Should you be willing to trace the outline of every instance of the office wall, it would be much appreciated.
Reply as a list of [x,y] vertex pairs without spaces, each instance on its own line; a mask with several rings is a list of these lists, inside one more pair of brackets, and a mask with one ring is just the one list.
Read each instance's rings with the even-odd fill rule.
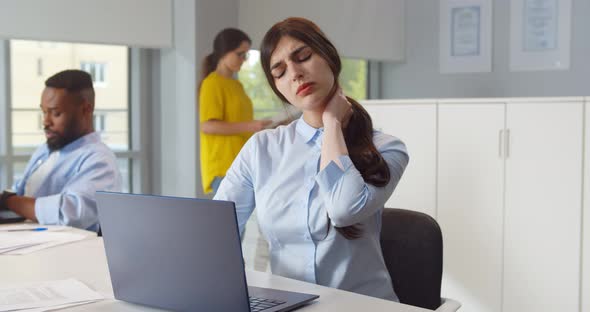
[[253,41],[253,45],[257,50],[266,31],[275,23],[288,17],[295,16],[305,17],[315,22],[327,35],[334,43],[343,56],[355,58],[368,58],[380,60],[399,60],[404,58],[404,22],[404,0],[316,0],[239,0],[239,26],[251,36]]
[[153,175],[160,179],[155,187],[155,192],[167,195],[203,197],[200,179],[198,123],[197,94],[201,59],[211,52],[213,39],[217,32],[223,28],[237,25],[238,4],[236,0],[217,1],[199,0],[174,0],[173,13],[175,47],[160,50],[156,63],[159,80],[155,81],[158,92],[159,100],[155,101],[153,124],[160,130],[154,133],[159,134],[154,157],[155,163],[154,168],[157,172]]
[[439,6],[436,0],[412,0],[406,2],[406,60],[400,63],[383,63],[381,67],[381,86],[380,98],[427,98],[470,97],[508,97],[531,96],[586,96],[589,88],[588,78],[590,74],[590,36],[586,33],[590,27],[588,15],[590,11],[590,0],[572,0],[571,56],[570,61],[570,71],[549,71],[509,72],[510,10],[510,1],[493,1],[493,40],[492,61],[493,71],[489,73],[461,74],[439,74]]
[[140,47],[169,47],[173,45],[172,28],[172,0],[99,0],[55,0],[49,1],[27,0],[1,0],[0,5],[0,37],[11,39],[25,39],[74,42],[117,44]]

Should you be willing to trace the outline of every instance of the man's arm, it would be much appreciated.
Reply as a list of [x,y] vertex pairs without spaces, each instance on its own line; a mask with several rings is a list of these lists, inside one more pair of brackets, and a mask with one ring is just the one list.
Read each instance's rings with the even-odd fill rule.
[[9,209],[22,216],[35,222],[38,222],[35,213],[35,198],[24,196],[20,196],[16,195],[8,198],[5,202],[5,206]]
[[95,228],[98,220],[95,196],[95,191],[121,191],[121,178],[116,165],[116,161],[114,157],[101,152],[97,152],[88,157],[79,168],[69,179],[60,193],[36,198],[34,212],[40,224],[50,224],[67,225],[84,229]]

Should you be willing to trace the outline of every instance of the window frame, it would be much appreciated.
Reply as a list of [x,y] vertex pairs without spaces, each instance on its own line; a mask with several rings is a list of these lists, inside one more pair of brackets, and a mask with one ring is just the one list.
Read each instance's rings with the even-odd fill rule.
[[[92,61],[80,61],[80,69],[87,72],[91,75],[93,82],[94,87],[106,87],[108,83],[107,82],[106,77],[107,67],[107,63],[96,62]],[[127,49],[129,53],[129,48],[127,48]]]
[[12,126],[10,114],[10,96],[11,98],[9,76],[10,78],[10,65],[9,42],[8,40],[0,40],[0,116],[1,120],[0,133],[0,184],[7,188],[11,186],[9,184],[13,175],[13,161],[12,142],[10,132]]
[[[149,85],[146,85],[147,81],[140,64],[146,57],[140,49],[127,47],[128,84],[127,113],[129,150],[123,151],[114,151],[118,161],[128,160],[128,183],[129,192],[151,192],[148,176],[149,153],[145,143],[146,136],[142,136],[142,130],[146,130],[148,117],[146,109],[140,104],[146,101],[145,96],[149,94]],[[33,152],[15,154],[12,142],[11,67],[10,46],[10,40],[0,40],[0,186],[4,188],[12,188],[15,164],[22,162],[28,163]]]

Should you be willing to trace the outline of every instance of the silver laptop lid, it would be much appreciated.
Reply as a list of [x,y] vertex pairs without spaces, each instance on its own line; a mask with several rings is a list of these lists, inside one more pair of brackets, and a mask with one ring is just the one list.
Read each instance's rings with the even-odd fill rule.
[[183,311],[249,311],[248,295],[239,235],[235,211],[233,202],[102,192],[97,192],[98,211],[115,299],[168,309]]

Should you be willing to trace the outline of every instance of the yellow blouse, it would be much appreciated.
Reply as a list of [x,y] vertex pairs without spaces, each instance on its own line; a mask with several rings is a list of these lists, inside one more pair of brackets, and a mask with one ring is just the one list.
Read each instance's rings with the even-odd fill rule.
[[[202,122],[214,119],[229,122],[241,122],[253,120],[253,107],[252,102],[245,92],[241,83],[237,80],[224,77],[212,71],[203,81],[200,88],[199,103],[199,110],[200,122]],[[211,183],[216,176],[223,177],[242,147],[252,134],[248,132],[232,135],[220,135],[206,134],[200,131],[200,152],[201,174],[204,193],[212,192]]]

